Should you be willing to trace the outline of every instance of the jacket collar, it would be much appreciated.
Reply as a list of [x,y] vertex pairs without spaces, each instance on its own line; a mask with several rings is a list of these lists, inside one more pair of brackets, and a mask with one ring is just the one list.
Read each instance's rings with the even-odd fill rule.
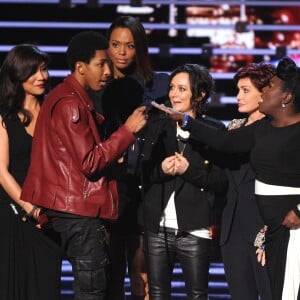
[[83,102],[88,108],[91,111],[95,109],[94,104],[91,99],[87,92],[83,87],[72,74],[69,74],[64,80],[64,82],[72,88],[73,92],[75,92]]
[[95,116],[99,124],[103,123],[104,119],[104,117],[100,114],[95,111],[95,106],[88,93],[72,74],[69,74],[64,80],[64,81],[67,85],[71,87],[72,91],[72,93],[76,93],[88,109],[88,110],[93,111],[95,112]]

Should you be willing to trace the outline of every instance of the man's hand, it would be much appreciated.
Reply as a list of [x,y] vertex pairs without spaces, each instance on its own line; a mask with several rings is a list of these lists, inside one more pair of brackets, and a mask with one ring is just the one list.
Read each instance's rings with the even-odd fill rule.
[[133,112],[127,119],[125,123],[125,125],[132,133],[136,133],[142,129],[145,125],[147,121],[148,116],[147,113],[147,107],[145,106],[141,106],[136,109]]
[[282,225],[283,225],[291,229],[295,229],[300,228],[300,220],[296,214],[293,210],[290,210],[285,217],[282,223]]
[[158,104],[157,102],[153,101],[151,103],[153,107],[154,107],[164,112],[172,119],[179,122],[183,123],[185,114],[181,112],[177,111],[170,107],[168,107],[163,104]]

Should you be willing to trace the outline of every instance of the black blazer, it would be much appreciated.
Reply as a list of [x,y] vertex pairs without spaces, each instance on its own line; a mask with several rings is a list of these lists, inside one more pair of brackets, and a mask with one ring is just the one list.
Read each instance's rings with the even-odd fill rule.
[[[173,155],[175,151],[179,152],[176,136],[176,123],[168,118],[162,113],[158,113],[148,121],[145,136],[145,142],[143,150],[143,156],[144,160],[142,161],[144,181],[144,198],[140,213],[142,224],[146,229],[154,232],[158,232],[160,220],[162,214],[173,191],[175,191],[175,204],[179,229],[185,231],[198,229],[210,226],[212,221],[213,196],[214,192],[221,192],[225,190],[227,186],[227,180],[225,172],[214,164],[217,153],[208,149],[205,145],[188,140],[185,147],[183,154],[188,160],[190,164],[187,170],[184,174],[176,176],[167,175],[162,172],[161,163],[167,156]],[[222,126],[221,124],[206,117],[215,126]]]
[[253,244],[258,231],[262,228],[264,224],[257,205],[254,193],[255,174],[249,162],[249,154],[239,155],[235,155],[231,160],[227,159],[231,167],[226,169],[226,173],[228,178],[228,183],[227,202],[223,210],[221,228],[220,244],[222,245],[226,243],[230,235],[233,220],[236,218],[239,223],[239,229],[249,243]]

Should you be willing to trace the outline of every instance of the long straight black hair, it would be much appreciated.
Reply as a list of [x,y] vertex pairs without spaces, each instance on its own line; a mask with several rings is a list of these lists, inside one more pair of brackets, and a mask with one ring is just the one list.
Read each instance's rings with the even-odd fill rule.
[[[20,44],[11,49],[7,55],[2,65],[0,72],[0,105],[4,113],[2,117],[4,121],[7,118],[17,118],[19,113],[24,114],[23,122],[26,127],[31,122],[31,115],[24,107],[25,92],[22,84],[37,71],[41,63],[45,63],[48,67],[49,59],[48,54],[40,50],[36,45],[28,44]],[[46,92],[49,90],[49,80],[47,83]],[[39,100],[43,101],[44,95],[39,96]]]

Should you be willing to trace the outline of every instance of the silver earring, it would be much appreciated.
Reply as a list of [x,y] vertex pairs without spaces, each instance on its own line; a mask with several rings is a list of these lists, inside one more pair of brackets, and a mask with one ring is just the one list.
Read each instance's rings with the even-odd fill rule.
[[282,108],[285,108],[287,106],[285,105],[287,104],[283,103],[281,104]]

